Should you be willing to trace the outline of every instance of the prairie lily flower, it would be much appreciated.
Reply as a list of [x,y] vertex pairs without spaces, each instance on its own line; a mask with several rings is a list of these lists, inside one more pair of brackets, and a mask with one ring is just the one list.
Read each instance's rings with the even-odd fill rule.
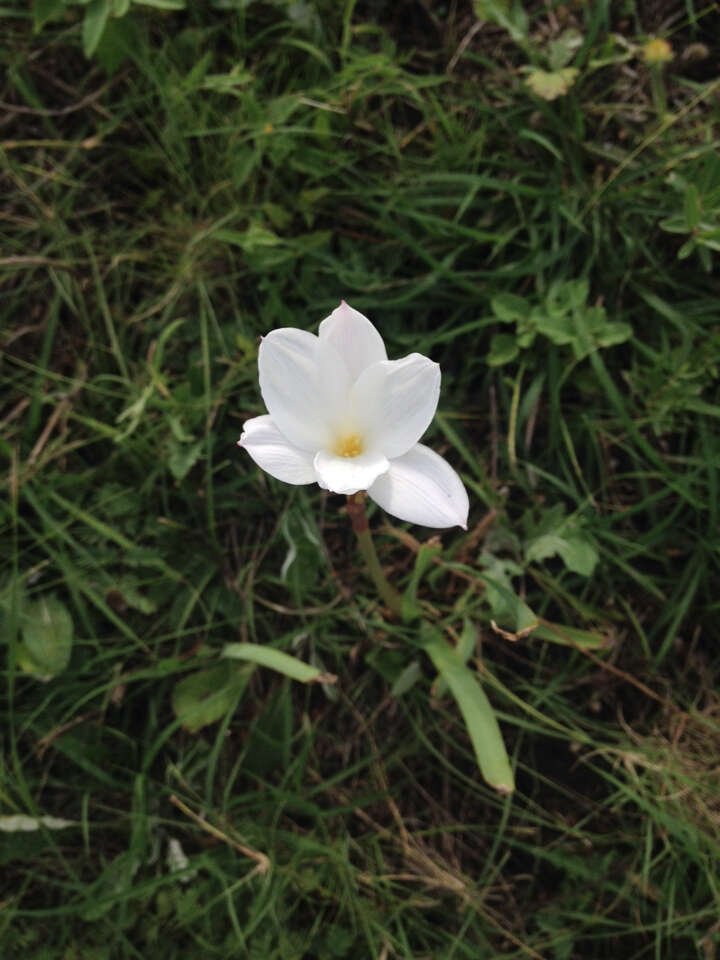
[[318,336],[296,328],[280,328],[263,338],[259,350],[259,386],[269,414],[246,421],[239,443],[259,466],[275,478],[291,484],[318,483],[324,490],[347,495],[365,491],[380,507],[401,520],[436,528],[458,525],[466,528],[469,498],[458,475],[442,457],[418,442],[433,418],[438,402],[441,375],[438,364],[417,353],[390,362],[381,335],[367,318],[343,301],[320,325]]

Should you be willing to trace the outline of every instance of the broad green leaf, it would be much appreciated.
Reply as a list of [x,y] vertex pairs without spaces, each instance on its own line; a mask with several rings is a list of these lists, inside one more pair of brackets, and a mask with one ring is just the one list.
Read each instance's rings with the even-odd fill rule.
[[290,678],[304,683],[319,682],[330,683],[330,676],[321,672],[318,668],[309,665],[285,653],[270,647],[249,643],[236,643],[226,645],[223,651],[223,657],[238,659],[270,668]]
[[60,18],[65,10],[65,0],[34,0],[33,7],[34,22],[35,30],[39,31],[48,21]]
[[527,83],[535,94],[545,100],[550,101],[566,94],[574,82],[579,72],[577,68],[567,67],[560,70],[550,72],[537,68],[528,70]]
[[173,709],[177,719],[193,734],[203,727],[221,719],[235,707],[241,697],[253,668],[237,669],[225,664],[221,664],[208,669],[199,671],[186,676],[176,684],[172,697]]
[[537,330],[557,345],[566,345],[572,343],[576,338],[577,334],[573,322],[572,315],[568,313],[551,313],[539,310],[536,314]]
[[111,9],[111,0],[93,0],[86,8],[82,31],[84,52],[86,57],[90,57],[95,52],[104,31]]
[[491,705],[475,674],[461,660],[457,654],[433,628],[423,624],[425,628],[422,646],[430,657],[440,676],[444,680],[458,705],[466,725],[482,775],[491,786],[504,794],[514,791],[514,778],[497,720]]
[[[463,623],[463,628],[459,637],[455,652],[462,663],[466,664],[475,651],[477,646],[478,636],[477,626],[469,617],[465,617]],[[435,687],[435,696],[440,697],[445,695],[447,691],[447,685],[443,678],[439,677]]]
[[486,357],[486,362],[491,366],[501,366],[511,361],[517,357],[519,350],[517,340],[515,336],[510,334],[497,334],[492,337],[490,351]]
[[112,13],[113,16],[119,18],[125,16],[129,9],[130,5],[130,0],[113,0]]
[[[95,52],[95,56],[108,75],[113,75],[127,58],[137,41],[137,30],[135,24],[129,16],[121,19],[109,19],[106,25]],[[160,351],[157,348],[153,360],[153,366],[157,365],[157,356]]]
[[25,604],[22,613],[22,640],[18,652],[18,661],[22,669],[29,673],[44,677],[52,677],[64,671],[69,664],[73,640],[73,623],[70,615],[64,604],[53,596],[45,596]]
[[591,576],[598,560],[598,554],[594,545],[587,536],[583,533],[582,528],[573,527],[567,520],[559,526],[556,532],[543,534],[526,544],[525,553],[528,562],[538,562],[553,556],[559,555],[568,569],[584,576]]
[[192,444],[186,444],[180,443],[172,436],[169,442],[168,466],[175,480],[180,480],[184,479],[197,461],[201,457],[204,444],[204,440],[200,440]]
[[517,321],[528,317],[530,310],[530,305],[525,298],[509,293],[503,293],[496,296],[491,299],[491,308],[495,316],[502,322],[508,323]]
[[598,346],[603,347],[607,347],[619,344],[627,341],[633,335],[633,329],[629,324],[622,322],[608,322],[596,334],[595,339]]
[[583,36],[576,28],[569,28],[562,33],[557,39],[551,41],[549,45],[549,59],[551,70],[556,71],[566,66],[570,61],[583,42]]

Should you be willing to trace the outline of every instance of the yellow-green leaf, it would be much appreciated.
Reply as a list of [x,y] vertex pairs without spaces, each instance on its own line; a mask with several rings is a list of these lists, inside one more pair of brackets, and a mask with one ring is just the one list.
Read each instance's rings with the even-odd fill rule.
[[454,697],[463,716],[482,775],[491,786],[504,794],[514,791],[514,778],[497,720],[491,705],[475,674],[464,664],[456,653],[435,630],[426,626],[423,647]]
[[18,655],[18,662],[21,668],[27,672],[42,677],[52,677],[65,670],[70,660],[73,638],[73,623],[70,615],[64,604],[53,596],[44,596],[27,604],[23,609],[22,622],[22,641],[19,646]]
[[578,72],[577,68],[567,67],[559,70],[550,72],[538,68],[529,70],[526,81],[534,93],[547,101],[551,101],[566,94],[576,79]]
[[223,651],[223,656],[231,658],[244,660],[248,662],[267,667],[302,683],[320,682],[325,683],[334,682],[334,677],[289,655],[273,648],[250,643],[227,644]]

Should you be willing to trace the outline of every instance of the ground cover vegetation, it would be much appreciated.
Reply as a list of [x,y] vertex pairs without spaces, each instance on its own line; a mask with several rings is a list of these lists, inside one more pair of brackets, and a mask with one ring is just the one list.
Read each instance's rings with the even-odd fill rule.
[[[720,796],[718,398],[720,201],[717,4],[653,3],[332,2],[76,4],[2,4],[0,273],[3,498],[1,571],[0,938],[3,960],[139,958],[468,958],[716,958],[720,941]],[[442,364],[444,390],[428,442],[458,468],[471,494],[469,530],[443,532],[444,553],[421,547],[433,533],[372,513],[382,563],[399,588],[409,587],[474,668],[497,712],[516,774],[516,792],[503,796],[482,781],[458,710],[419,651],[411,627],[394,621],[365,576],[341,498],[274,482],[235,447],[243,420],[263,412],[257,386],[257,336],[284,325],[313,330],[343,297],[376,322],[394,358],[416,349]],[[239,641],[284,651],[337,676],[336,684],[298,684],[267,668],[219,658],[224,645]],[[526,612],[565,630],[521,632]]]

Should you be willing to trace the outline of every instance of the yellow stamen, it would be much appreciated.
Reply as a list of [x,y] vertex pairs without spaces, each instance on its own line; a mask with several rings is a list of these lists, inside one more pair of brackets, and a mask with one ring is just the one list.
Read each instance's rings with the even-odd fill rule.
[[362,438],[356,434],[352,433],[341,436],[336,443],[334,453],[342,458],[354,458],[362,454],[364,449]]

